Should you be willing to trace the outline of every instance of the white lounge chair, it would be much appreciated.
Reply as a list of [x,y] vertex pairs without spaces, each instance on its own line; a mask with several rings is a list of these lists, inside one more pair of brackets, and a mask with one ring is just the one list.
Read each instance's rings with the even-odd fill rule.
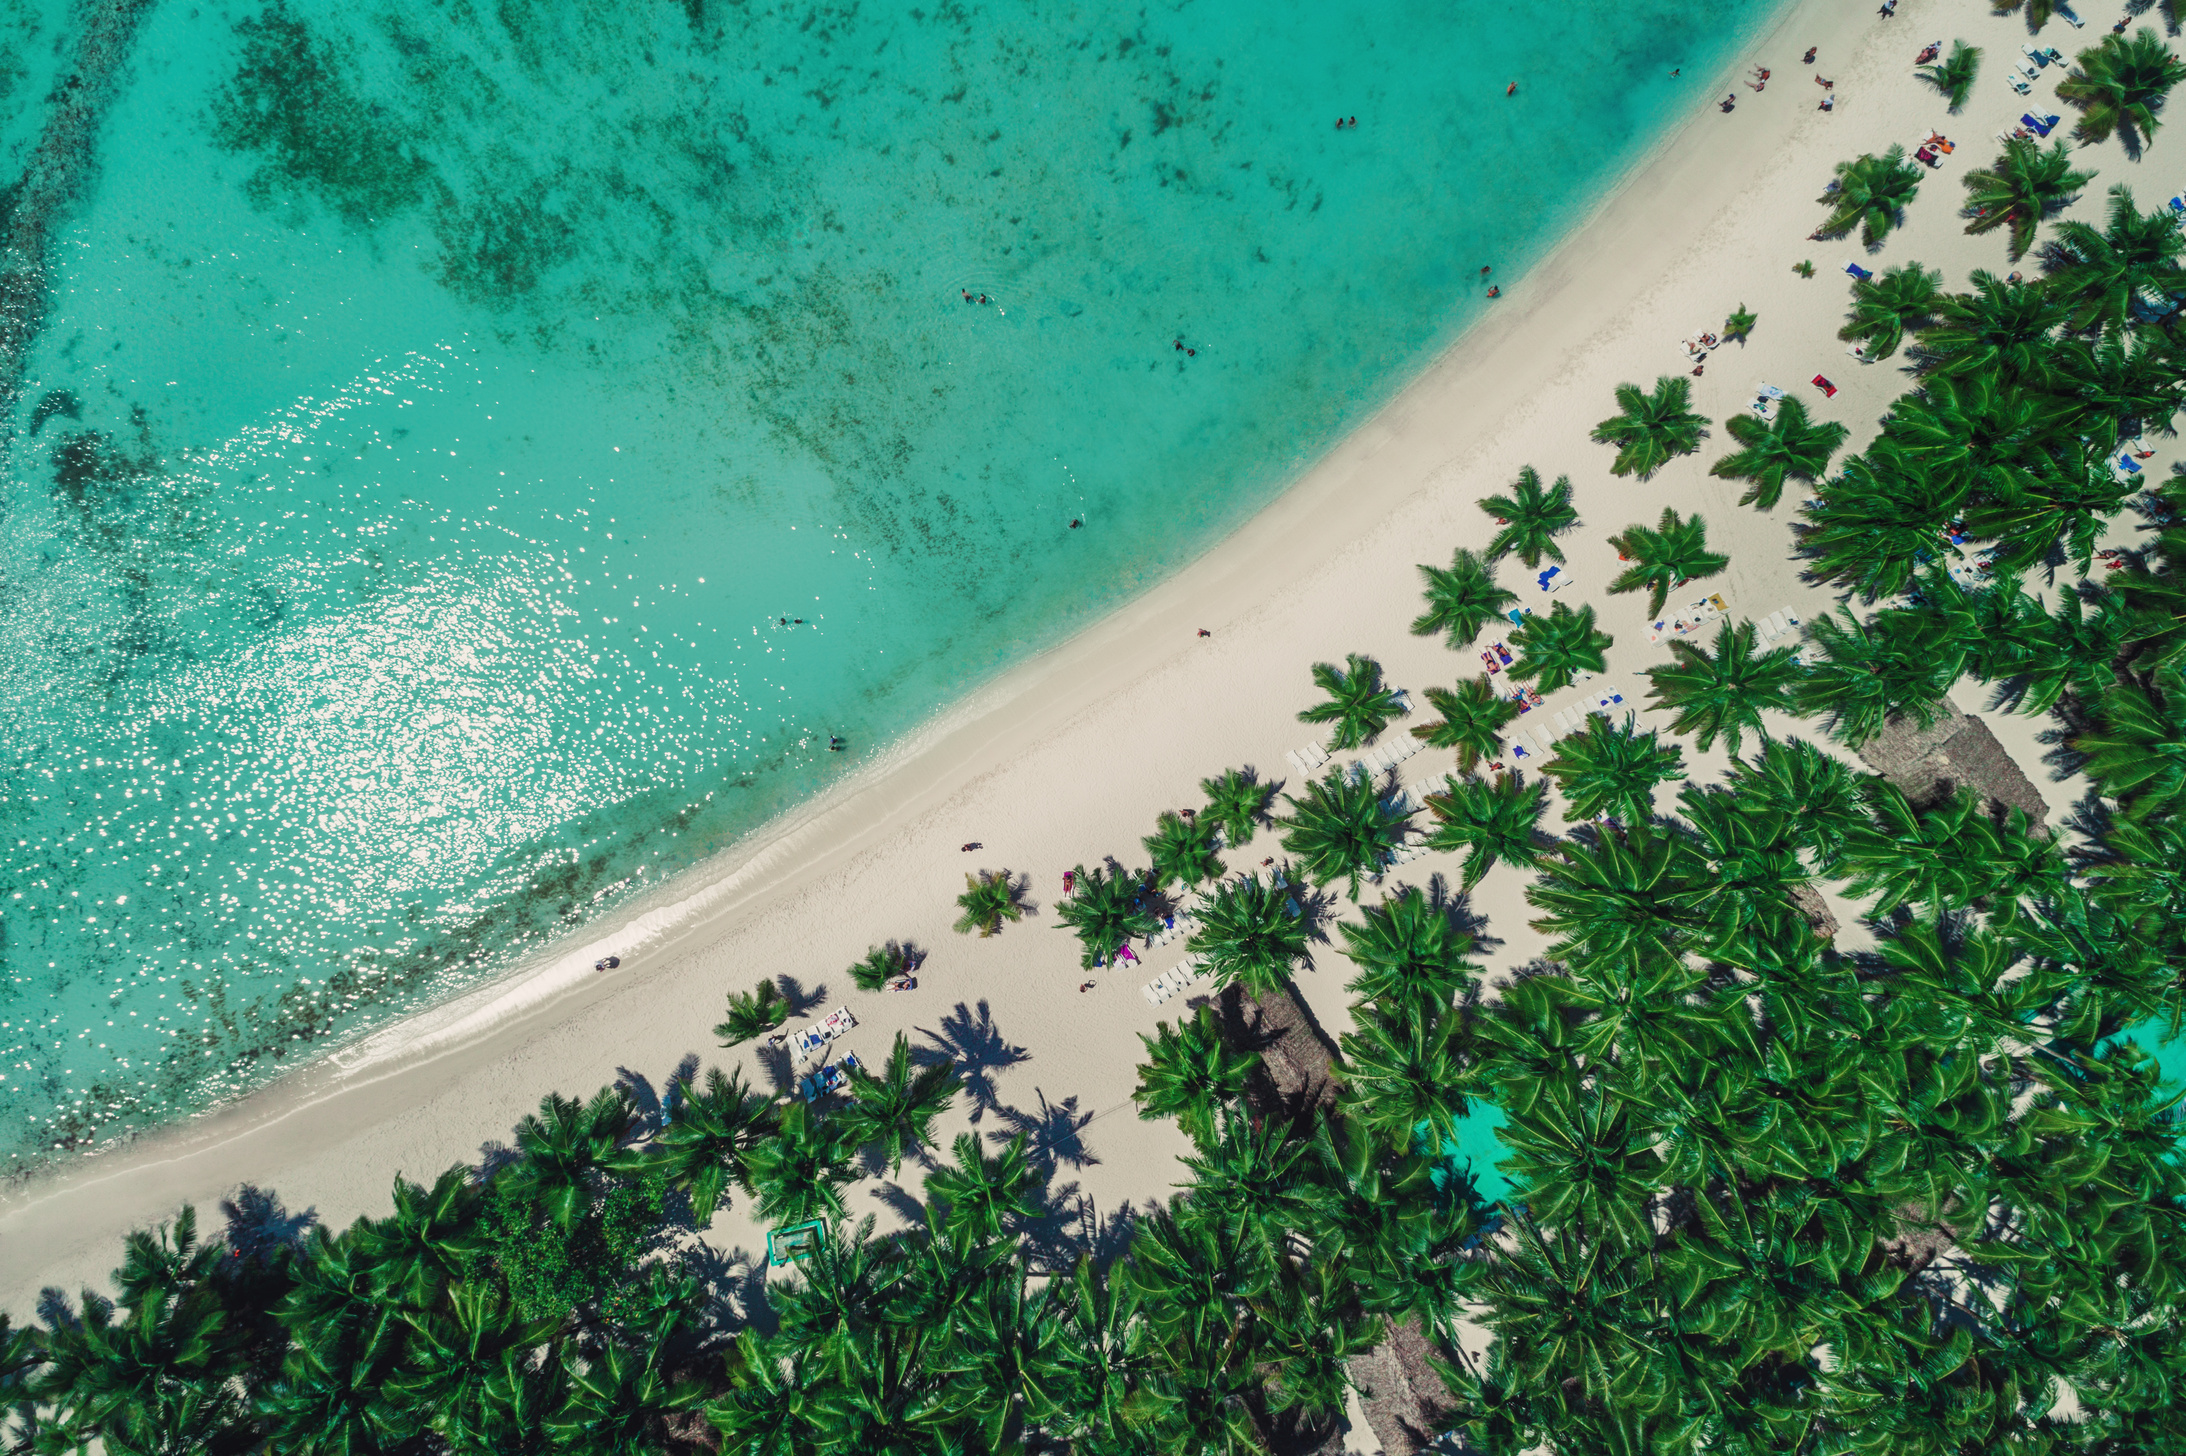
[[1766,631],[1769,639],[1784,635],[1788,629],[1782,611],[1770,614],[1766,621]]

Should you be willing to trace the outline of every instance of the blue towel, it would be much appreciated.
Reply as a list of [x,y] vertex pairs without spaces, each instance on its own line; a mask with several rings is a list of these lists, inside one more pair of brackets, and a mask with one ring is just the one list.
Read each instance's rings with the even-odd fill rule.
[[1845,266],[1845,271],[1850,275],[1863,281],[1871,279],[1873,275],[1871,271],[1854,263],[1848,262]]

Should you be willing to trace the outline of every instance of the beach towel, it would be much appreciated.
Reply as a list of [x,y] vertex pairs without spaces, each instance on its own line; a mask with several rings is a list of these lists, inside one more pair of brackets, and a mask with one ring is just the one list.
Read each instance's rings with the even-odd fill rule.
[[1848,260],[1844,264],[1844,271],[1858,280],[1865,281],[1872,279],[1873,273],[1855,262]]

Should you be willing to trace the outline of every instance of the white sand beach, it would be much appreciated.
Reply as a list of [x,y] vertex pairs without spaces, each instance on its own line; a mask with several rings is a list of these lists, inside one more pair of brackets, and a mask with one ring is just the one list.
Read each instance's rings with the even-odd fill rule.
[[[1730,568],[1708,583],[1740,618],[1829,611],[1834,595],[1803,585],[1791,547],[1798,489],[1768,514],[1735,506],[1741,487],[1705,472],[1729,447],[1724,431],[1644,484],[1609,475],[1610,449],[1587,440],[1619,384],[1688,370],[1678,342],[1743,304],[1759,317],[1749,343],[1717,349],[1694,384],[1696,406],[1714,421],[1745,407],[1763,381],[1796,391],[1863,445],[1906,380],[1899,360],[1863,366],[1835,338],[1847,300],[1845,258],[1875,267],[1918,258],[1959,288],[1972,268],[2008,269],[2005,235],[1964,235],[1961,176],[1996,155],[1995,133],[2028,108],[2001,75],[2027,37],[2023,19],[1962,1],[1906,0],[1893,20],[1841,0],[1801,0],[1728,77],[1694,77],[1693,115],[1543,265],[1503,283],[1496,311],[1266,510],[1187,569],[1071,641],[1008,673],[907,747],[766,838],[675,887],[684,900],[591,936],[562,957],[390,1031],[223,1110],[34,1180],[0,1201],[0,1307],[28,1314],[42,1285],[102,1284],[125,1232],[257,1184],[333,1226],[389,1209],[389,1181],[476,1159],[551,1091],[585,1095],[629,1072],[660,1091],[680,1065],[737,1065],[764,1086],[771,1072],[751,1045],[724,1052],[710,1033],[729,991],[791,977],[815,1015],[847,1003],[860,1025],[837,1045],[876,1062],[898,1032],[956,1056],[980,1095],[961,1097],[942,1134],[1030,1132],[1099,1223],[1166,1197],[1189,1143],[1171,1124],[1140,1121],[1131,1103],[1140,1036],[1187,1005],[1150,1006],[1139,986],[1180,958],[1181,939],[1081,994],[1076,944],[1052,916],[1064,870],[1111,856],[1137,867],[1157,812],[1199,803],[1198,781],[1241,764],[1294,781],[1284,753],[1318,736],[1294,716],[1313,699],[1308,664],[1362,651],[1412,694],[1478,672],[1478,660],[1405,630],[1420,608],[1416,566],[1486,542],[1493,525],[1473,502],[1506,486],[1522,465],[1573,479],[1583,521],[1564,541],[1575,583],[1559,599],[1592,602],[1615,640],[1605,680],[1638,704],[1662,649],[1647,640],[1645,597],[1606,595],[1616,556],[1604,538],[1669,506],[1702,513]],[[1834,163],[1937,131],[1958,143],[1884,247],[1808,240]],[[950,931],[965,870],[978,867],[1029,873],[1035,914],[986,941]],[[2099,218],[2109,185],[2127,180],[2146,209],[2177,190],[2168,134],[2137,164],[2112,143],[2078,154],[2101,174],[2072,214]],[[1482,959],[1497,973],[1538,953],[1517,873],[1498,871],[1471,898],[1491,937]],[[1920,46],[1958,37],[1987,52],[1974,97],[1956,119],[1910,64]],[[891,937],[929,950],[914,993],[856,993],[843,968]],[[2059,812],[2073,795],[2042,769],[2036,721],[1982,715]],[[1345,1030],[1346,962],[1329,949],[1300,990],[1330,1036]],[[704,1236],[725,1261],[752,1261],[765,1242],[739,1194]],[[890,1226],[907,1207],[884,1176],[851,1187],[851,1210]],[[2112,15],[2090,11],[2084,32],[2053,21],[2041,39],[2069,53],[2098,39]],[[1393,872],[1391,883],[1455,875],[1452,859],[1432,854]],[[1449,755],[1428,749],[1400,767],[1410,783],[1446,772]],[[1537,602],[1529,572],[1506,561],[1502,581]],[[1265,832],[1232,866],[1281,852]],[[1835,80],[1836,110],[1822,114],[1816,72]],[[1742,84],[1754,64],[1773,72],[1762,93]],[[2036,81],[2032,103],[2051,97],[2060,67]],[[1568,688],[1522,725],[1579,700]],[[1819,372],[1840,387],[1832,400],[1806,382]],[[590,963],[612,951],[622,966],[599,976]]]

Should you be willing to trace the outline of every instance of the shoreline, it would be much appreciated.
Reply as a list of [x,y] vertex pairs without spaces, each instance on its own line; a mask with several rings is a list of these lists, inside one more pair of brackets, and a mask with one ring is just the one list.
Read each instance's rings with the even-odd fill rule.
[[[32,1170],[0,1197],[1,1212],[20,1190],[160,1141],[250,1102],[307,1087],[315,1080],[366,1087],[406,1063],[452,1054],[503,1026],[540,1013],[591,985],[595,962],[610,954],[624,959],[618,975],[675,953],[719,918],[803,868],[796,851],[809,839],[833,829],[839,838],[856,838],[856,827],[827,823],[861,795],[886,788],[888,780],[917,766],[982,719],[1005,713],[1035,688],[1041,676],[1071,670],[1071,655],[1091,636],[1153,594],[1202,569],[1264,515],[1303,487],[1357,436],[1371,429],[1497,321],[1498,314],[1486,312],[1422,354],[1425,362],[1392,388],[1382,402],[1304,463],[1274,496],[1159,582],[943,706],[846,776],[746,832],[734,845],[641,889],[612,911],[494,973],[485,982],[409,1010],[258,1086],[102,1148],[74,1150]],[[1598,204],[1582,213],[1520,277],[1522,287],[1559,258],[1692,128],[1707,121],[1702,108],[1675,121],[1604,187]],[[1802,7],[1794,3],[1747,45],[1761,44]],[[948,767],[961,772],[971,761],[968,754]]]
[[[998,674],[855,772],[705,866],[689,869],[534,964],[406,1017],[234,1101],[34,1176],[0,1199],[0,1232],[11,1252],[10,1308],[28,1285],[90,1277],[113,1258],[114,1234],[259,1180],[335,1222],[381,1207],[397,1167],[417,1178],[504,1129],[547,1090],[589,1090],[566,1051],[588,1069],[644,1050],[597,1034],[595,1024],[670,1021],[703,1046],[722,990],[844,963],[835,950],[769,960],[767,950],[811,945],[798,916],[825,914],[829,893],[855,892],[842,929],[857,944],[898,933],[884,908],[928,905],[931,865],[943,882],[973,864],[947,848],[961,838],[996,838],[983,867],[1037,870],[1031,901],[1052,894],[1055,870],[1109,848],[1128,854],[1158,809],[1205,775],[1242,761],[1276,777],[1282,749],[1312,737],[1302,726],[1267,728],[1305,698],[1304,664],[1351,648],[1382,654],[1393,624],[1373,592],[1414,593],[1408,568],[1391,584],[1383,558],[1436,559],[1474,535],[1472,497],[1498,485],[1514,434],[1547,475],[1584,469],[1597,504],[1607,457],[1583,438],[1595,415],[1568,417],[1541,404],[1598,362],[1679,273],[1678,264],[1791,165],[1786,144],[1816,130],[1807,97],[1715,118],[1711,92],[1657,141],[1500,301],[1259,511],[1176,572],[1062,642]],[[931,938],[935,962],[988,961],[980,1007],[1019,991],[991,973],[1024,962],[1058,987],[1065,950],[1037,914],[989,944]],[[1729,72],[1795,23],[1832,52],[1858,33],[1866,60],[1871,20],[1800,0],[1759,31]],[[969,817],[1020,801],[1027,780],[1045,802],[1043,822],[1003,835]],[[1155,1017],[1122,981],[1102,986],[1105,1018],[1149,1028]],[[1611,369],[1641,380],[1672,369],[1674,333]],[[1373,607],[1374,632],[1327,620],[1327,598]],[[1159,1191],[1166,1165],[1119,1180],[1112,1162],[1102,1191]],[[346,1177],[289,1179],[345,1138],[359,1146],[332,1150]],[[1157,753],[1128,752],[1154,730],[1192,765],[1180,774]],[[1711,503],[1712,521],[1789,535],[1782,514],[1732,523]],[[1822,149],[1848,156],[1874,142],[1847,126]],[[87,1193],[135,1175],[129,1194],[87,1208]],[[1667,487],[1613,482],[1606,490],[1651,501]],[[624,955],[619,972],[595,977],[589,963],[607,952]],[[1580,528],[1590,540],[1622,523],[1597,513]],[[1041,1047],[1066,1072],[1086,1049]],[[1143,1153],[1161,1150],[1164,1127],[1142,1124]],[[1123,1059],[1126,1088],[1136,1041],[1100,1049]],[[1428,642],[1444,676],[1465,666]],[[1085,1086],[1113,1094],[1106,1065]],[[1127,1106],[1105,1095],[1089,1119]],[[711,1001],[695,1021],[678,1001]],[[365,1095],[400,1078],[395,1099]],[[1882,46],[1913,33],[1886,26]],[[1858,117],[1856,103],[1822,122]],[[1645,651],[1624,628],[1620,647]]]

